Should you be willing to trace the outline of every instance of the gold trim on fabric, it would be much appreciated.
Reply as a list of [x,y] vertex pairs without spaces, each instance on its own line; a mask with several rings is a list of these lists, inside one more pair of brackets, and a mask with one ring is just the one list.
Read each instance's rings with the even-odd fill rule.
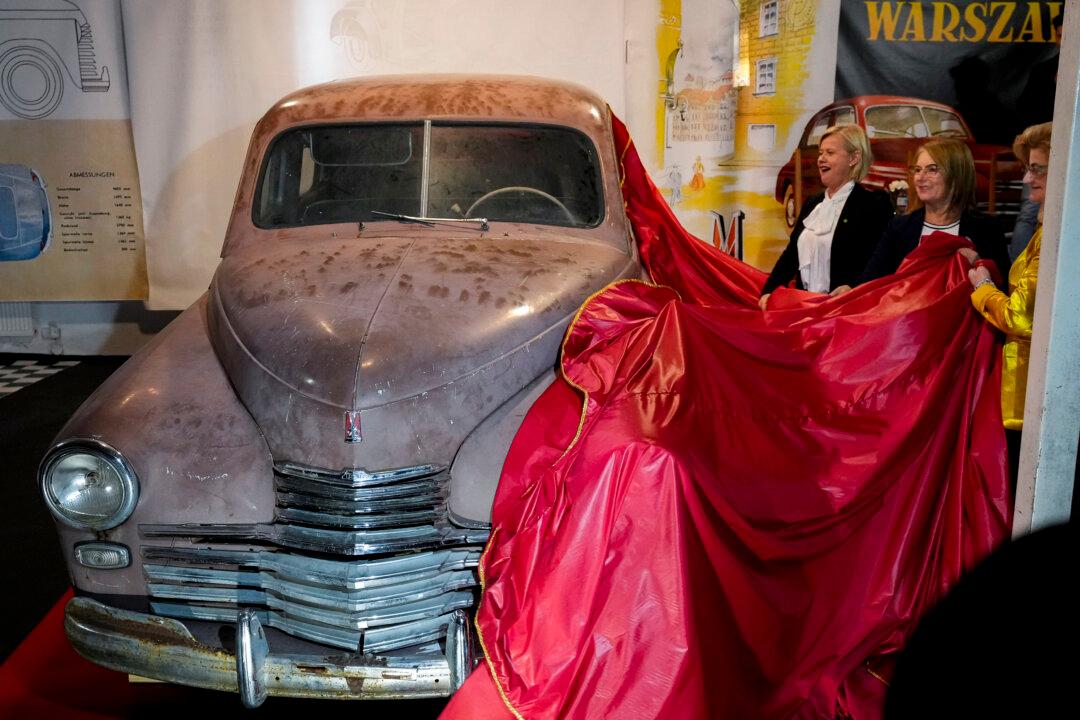
[[[589,397],[589,392],[575,383],[567,376],[563,364],[565,356],[565,345],[585,309],[594,299],[618,285],[629,283],[637,283],[657,288],[664,288],[672,291],[677,299],[681,302],[681,296],[674,288],[635,278],[627,278],[614,281],[592,294],[581,304],[568,327],[559,351],[559,374],[568,384],[583,395],[577,430],[572,440],[553,465],[557,464],[575,447],[581,436],[586,419]],[[526,720],[511,703],[498,677],[479,622],[480,611],[483,605],[487,584],[484,568],[487,555],[493,546],[498,531],[498,527],[494,527],[478,565],[478,572],[481,589],[480,600],[474,622],[479,642],[498,694],[506,707],[517,720]]]
[[876,672],[870,667],[869,662],[864,665],[864,668],[868,674],[882,683],[887,687],[890,687],[890,683],[882,676]]
[[[620,280],[616,280],[590,295],[578,309],[569,325],[560,348],[559,359],[559,374],[569,385],[583,394],[584,398],[577,430],[573,439],[555,463],[561,461],[577,443],[580,438],[586,418],[589,395],[588,391],[578,385],[567,375],[563,364],[565,357],[565,346],[586,307],[595,299],[609,290],[622,284],[631,283],[637,283],[658,288],[665,287],[652,282],[635,278],[627,278]],[[672,288],[668,288],[681,300],[677,291]]]
[[478,572],[481,588],[480,599],[474,619],[474,623],[477,633],[477,637],[487,665],[497,691],[504,705],[517,720],[525,720],[523,716],[514,708],[506,694],[498,677],[479,622],[479,616],[484,600],[484,595],[486,588],[486,581],[484,569],[484,562],[489,551],[494,545],[494,541],[498,531],[498,527],[493,527],[490,537],[478,565]]

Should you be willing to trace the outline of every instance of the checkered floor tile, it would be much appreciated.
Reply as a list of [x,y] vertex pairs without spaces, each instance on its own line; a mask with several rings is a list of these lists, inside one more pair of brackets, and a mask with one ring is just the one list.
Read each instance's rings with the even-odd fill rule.
[[20,389],[59,372],[66,368],[78,365],[78,361],[61,360],[57,361],[19,360],[0,366],[0,399]]

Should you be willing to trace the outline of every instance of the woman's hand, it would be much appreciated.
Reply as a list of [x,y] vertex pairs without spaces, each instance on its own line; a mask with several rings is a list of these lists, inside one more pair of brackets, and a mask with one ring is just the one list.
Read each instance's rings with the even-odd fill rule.
[[979,256],[974,249],[965,247],[958,250],[958,253],[963,256],[970,266],[974,266],[979,259]]
[[835,297],[846,293],[852,290],[852,286],[844,284],[837,287],[829,293],[831,297]]
[[766,293],[760,297],[758,302],[759,306],[762,311],[766,310],[767,303],[772,293]]
[[975,289],[986,282],[993,282],[989,272],[985,267],[979,266],[981,267],[975,267],[969,270],[968,273],[969,280]]

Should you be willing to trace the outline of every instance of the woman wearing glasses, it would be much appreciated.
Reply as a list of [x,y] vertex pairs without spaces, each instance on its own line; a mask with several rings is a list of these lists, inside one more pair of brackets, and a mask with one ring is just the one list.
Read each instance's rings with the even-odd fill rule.
[[798,288],[825,294],[854,281],[862,271],[873,249],[873,240],[879,237],[894,212],[888,195],[880,190],[869,190],[858,183],[866,176],[873,158],[865,132],[858,125],[830,126],[820,138],[817,166],[825,191],[808,198],[802,207],[787,247],[776,263],[761,291],[759,305],[764,311],[773,290],[795,280]]
[[[908,254],[917,247],[922,237],[940,231],[968,238],[975,246],[978,255],[996,263],[1002,278],[1008,273],[1009,262],[1005,238],[993,219],[976,211],[976,174],[972,155],[966,143],[955,139],[934,139],[922,145],[916,156],[916,163],[911,169],[915,193],[909,214],[896,217],[888,225],[864,270],[855,284],[860,284],[894,273]],[[851,290],[846,286],[839,291]]]
[[[1017,258],[1008,274],[1008,294],[996,288],[985,267],[973,267],[968,274],[974,289],[971,297],[974,307],[994,326],[1005,333],[1006,340],[1003,352],[1002,389],[1002,412],[1008,442],[1012,478],[1016,478],[1025,397],[1027,373],[1042,235],[1042,210],[1040,206],[1036,230],[1025,248]],[[1048,122],[1030,127],[1017,137],[1013,147],[1014,152],[1028,168],[1023,181],[1030,186],[1030,199],[1042,206],[1045,198],[1047,165],[1050,151],[1052,124]],[[964,254],[972,264],[978,259],[972,252]]]

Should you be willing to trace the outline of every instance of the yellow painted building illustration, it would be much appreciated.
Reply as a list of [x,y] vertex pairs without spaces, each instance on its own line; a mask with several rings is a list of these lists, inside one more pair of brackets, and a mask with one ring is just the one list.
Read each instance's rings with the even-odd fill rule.
[[[743,259],[760,268],[769,269],[787,242],[788,232],[781,204],[773,197],[777,172],[788,159],[808,110],[803,95],[810,69],[808,63],[818,12],[818,0],[742,0],[737,6],[712,0],[660,0],[656,38],[657,61],[660,67],[656,109],[657,181],[685,226],[699,237],[711,241],[717,218],[723,216],[728,226],[737,210],[745,213]],[[706,54],[723,65],[709,68],[703,78],[699,58]],[[703,26],[719,40],[704,48]]]

